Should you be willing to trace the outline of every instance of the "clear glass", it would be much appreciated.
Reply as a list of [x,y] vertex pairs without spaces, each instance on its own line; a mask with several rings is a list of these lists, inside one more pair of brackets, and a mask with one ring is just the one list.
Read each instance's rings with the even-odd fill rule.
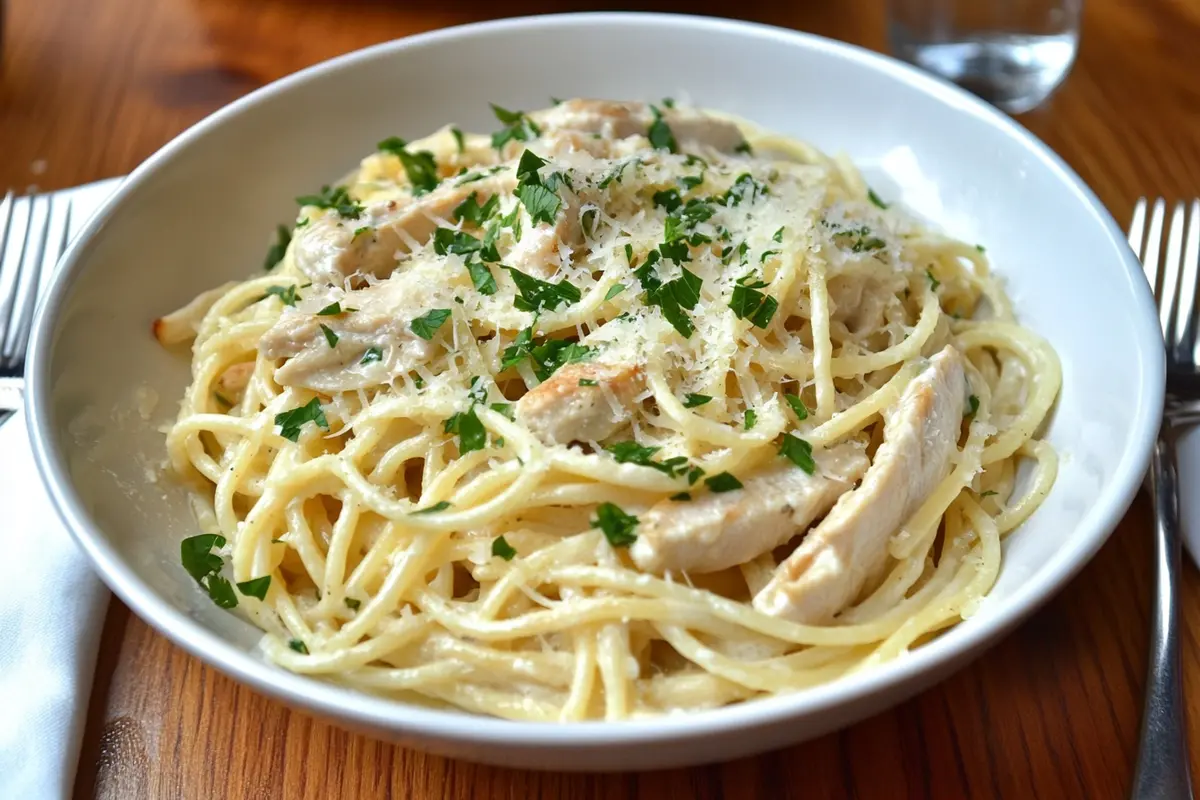
[[1043,102],[1063,80],[1073,64],[1078,46],[1081,0],[888,0],[888,31],[891,48],[896,56],[960,85],[1010,113],[1025,113]]

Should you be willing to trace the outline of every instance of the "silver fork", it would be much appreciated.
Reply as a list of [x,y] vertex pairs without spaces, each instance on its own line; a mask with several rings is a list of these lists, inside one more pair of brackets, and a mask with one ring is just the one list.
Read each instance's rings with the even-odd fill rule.
[[1139,749],[1131,797],[1135,800],[1192,798],[1192,790],[1186,736],[1180,662],[1178,620],[1178,578],[1181,557],[1177,478],[1174,440],[1177,427],[1198,421],[1196,400],[1200,400],[1200,353],[1197,349],[1198,281],[1200,277],[1200,200],[1193,200],[1186,215],[1183,202],[1174,205],[1164,252],[1160,252],[1167,204],[1160,198],[1154,201],[1147,226],[1147,199],[1139,200],[1129,229],[1129,244],[1141,259],[1147,279],[1157,301],[1167,360],[1167,398],[1162,425],[1151,464],[1151,486],[1155,504],[1156,588],[1148,674]]
[[71,220],[71,194],[65,193],[16,197],[10,190],[0,202],[0,425],[22,406],[25,357],[35,310],[53,273],[53,269],[67,244]]

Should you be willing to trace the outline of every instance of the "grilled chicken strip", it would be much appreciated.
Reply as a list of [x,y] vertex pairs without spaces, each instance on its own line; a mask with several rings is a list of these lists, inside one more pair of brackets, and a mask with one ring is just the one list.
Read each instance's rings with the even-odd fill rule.
[[546,444],[565,444],[575,441],[601,441],[616,432],[630,417],[635,399],[644,390],[644,377],[640,367],[633,365],[616,365],[597,362],[584,362],[563,366],[547,380],[525,394],[516,404],[516,420],[528,428]]
[[[429,241],[438,227],[453,225],[451,217],[455,208],[474,193],[477,203],[483,204],[494,195],[511,194],[518,184],[512,169],[461,185],[451,178],[427,194],[408,200],[393,200],[368,207],[359,218],[347,220],[331,209],[311,217],[311,222],[296,232],[293,247],[293,256],[298,269],[316,285],[341,285],[351,276],[364,274],[383,279],[391,274],[401,259]],[[361,228],[372,228],[354,235]]]
[[787,542],[827,511],[863,475],[869,464],[862,444],[852,441],[815,454],[817,469],[812,476],[790,463],[782,463],[744,481],[744,490],[705,494],[689,502],[661,501],[640,518],[637,540],[629,552],[639,568],[646,572],[683,571],[698,573],[717,571],[746,562]]
[[949,345],[930,360],[928,366],[907,388],[896,405],[886,415],[883,441],[859,488],[841,497],[827,517],[808,534],[799,547],[780,565],[771,580],[755,597],[752,605],[761,612],[803,623],[815,624],[827,622],[857,599],[864,588],[880,578],[888,563],[888,542],[903,522],[908,519],[948,473],[961,431],[966,385],[961,354]]
[[[577,99],[563,102],[552,108],[534,115],[534,120],[548,132],[566,130],[598,135],[604,139],[623,139],[631,136],[646,135],[655,118],[649,104],[585,99]],[[680,147],[685,150],[706,147],[728,153],[736,151],[746,140],[735,124],[692,109],[661,108],[660,113]]]

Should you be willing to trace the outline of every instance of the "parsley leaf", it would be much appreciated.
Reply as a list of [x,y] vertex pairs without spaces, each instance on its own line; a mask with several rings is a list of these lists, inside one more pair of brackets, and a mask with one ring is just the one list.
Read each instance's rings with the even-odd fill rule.
[[434,248],[437,255],[455,254],[460,255],[469,255],[480,251],[484,247],[479,239],[466,232],[456,231],[450,228],[438,227],[434,235]]
[[606,294],[604,300],[607,301],[612,299],[622,293],[626,288],[624,284],[618,283],[611,287]]
[[782,226],[773,234],[772,239],[776,242],[782,243],[783,239],[783,235],[785,231],[785,227]]
[[477,195],[472,193],[456,207],[452,213],[452,220],[457,221],[464,220],[480,226],[499,208],[499,195],[493,194],[481,206],[478,202]]
[[528,275],[513,267],[504,266],[516,284],[519,294],[514,300],[514,306],[519,310],[537,313],[542,310],[553,311],[561,305],[570,305],[580,300],[581,296],[580,290],[565,280],[553,284]]
[[979,253],[986,253],[986,249],[983,245],[979,244],[976,244],[975,247]]
[[280,435],[293,442],[297,442],[303,425],[309,422],[314,422],[320,429],[329,430],[329,425],[318,398],[314,397],[305,405],[277,414],[273,422],[281,428]]
[[232,608],[237,606],[237,598],[228,580],[218,575],[224,563],[220,555],[209,552],[214,548],[222,548],[226,543],[226,539],[218,534],[202,534],[183,539],[181,543],[181,562],[184,568],[209,595],[215,604],[222,608]]
[[642,446],[633,441],[623,441],[604,446],[605,450],[611,454],[618,463],[630,463],[655,469],[670,477],[677,477],[688,471],[686,457],[680,456],[674,457],[661,462],[654,461],[653,457],[661,448],[652,446]]
[[744,430],[751,430],[757,425],[757,412],[753,409],[747,409],[744,413]]
[[652,146],[657,149],[665,149],[673,153],[678,153],[678,145],[672,131],[664,120],[660,110],[652,104],[651,109],[653,120],[648,130],[647,135]]
[[372,346],[367,349],[358,364],[367,364],[381,361],[383,356],[380,347]]
[[979,398],[973,394],[968,397],[968,410],[964,416],[968,417],[972,417],[977,413],[980,403]]
[[687,394],[683,404],[685,408],[693,408],[705,405],[713,399],[711,396],[700,394],[691,393]]
[[931,270],[927,268],[925,273],[930,283],[931,289],[932,291],[936,291],[940,285],[941,282],[934,276]]
[[517,551],[508,543],[503,535],[502,535],[493,540],[491,550],[492,555],[501,558],[506,561],[510,561],[517,555]]
[[333,209],[342,217],[348,219],[357,219],[365,209],[350,197],[345,187],[341,186],[335,187],[323,186],[319,194],[296,197],[296,202],[302,207],[310,206],[325,209]]
[[744,201],[752,203],[759,198],[769,193],[765,185],[759,183],[748,173],[741,173],[732,185],[721,198],[723,205],[731,207],[738,206]]
[[542,344],[534,346],[529,350],[529,356],[533,362],[534,372],[540,381],[545,381],[555,372],[564,365],[590,359],[595,355],[596,349],[574,342],[558,339],[551,339]]
[[410,327],[414,334],[427,341],[431,340],[438,330],[451,316],[451,309],[434,309],[412,320]]
[[309,651],[305,643],[299,639],[291,639],[288,643],[289,648],[296,652],[304,655],[308,655]]
[[727,472],[722,472],[716,475],[704,478],[706,484],[710,490],[716,493],[720,493],[743,489],[743,484],[734,476]]
[[578,380],[578,386],[583,387],[593,387],[598,386],[598,382],[594,379],[588,379],[584,378]]
[[501,402],[496,402],[489,405],[490,409],[502,415],[511,420],[515,420],[515,409],[511,403]]
[[236,585],[239,591],[244,595],[254,597],[260,600],[264,600],[271,583],[271,575],[267,575],[237,583]]
[[558,195],[543,185],[526,183],[517,187],[515,193],[522,203],[534,224],[540,221],[552,225],[561,207],[561,200]]
[[300,298],[297,293],[297,287],[294,284],[286,286],[271,286],[267,288],[261,300],[271,296],[276,296],[286,305],[294,307]]
[[443,511],[451,507],[453,505],[448,501],[440,501],[434,505],[411,512],[411,515],[422,515],[435,513]]
[[497,284],[493,275],[486,265],[479,261],[468,261],[466,265],[468,271],[475,289],[484,295],[494,295],[497,290]]
[[620,162],[603,178],[597,184],[600,189],[606,189],[614,180],[619,182],[625,169],[632,164],[640,166],[641,160],[637,157]]
[[406,141],[398,137],[388,137],[377,144],[378,150],[397,156],[400,160],[411,185],[413,195],[418,196],[434,189],[440,182],[437,172],[437,166],[433,153],[426,151],[408,152]]
[[486,430],[476,414],[473,403],[466,412],[458,412],[445,421],[443,428],[445,433],[453,433],[458,434],[460,455],[464,455],[470,452],[483,449],[486,444]]
[[983,492],[978,495],[981,498],[992,496],[997,496],[999,493],[993,490],[989,490]]
[[464,138],[463,132],[457,126],[451,126],[450,131],[455,140],[458,152],[463,153],[465,149]]
[[815,473],[815,462],[812,457],[812,448],[810,442],[785,432],[779,453],[787,458],[809,475]]
[[390,136],[381,141],[377,145],[377,149],[381,152],[397,155],[407,147],[407,141],[400,137],[396,136]]
[[330,348],[335,348],[339,340],[339,336],[325,324],[321,323],[319,326]]
[[499,150],[511,140],[528,141],[538,137],[541,132],[537,125],[521,111],[511,111],[494,104],[490,104],[493,112],[496,117],[505,127],[499,131],[494,132],[491,139],[493,148]]
[[678,502],[691,501],[693,496],[688,492],[684,491],[670,496],[669,499],[672,501]]
[[317,313],[318,316],[333,316],[340,315],[343,311],[340,305],[340,302],[335,301],[319,310]]
[[748,141],[743,140],[740,144],[735,147],[734,151],[738,153],[749,155],[753,154],[751,146]]
[[767,296],[760,290],[768,285],[762,281],[752,281],[752,272],[737,280],[732,293],[729,306],[738,318],[743,319],[749,318],[752,324],[761,328],[767,328],[778,307],[778,301],[771,297]]
[[889,206],[889,204],[883,201],[873,189],[868,188],[868,197],[870,202],[877,206],[878,208],[886,210]]
[[355,598],[346,597],[344,600],[345,605],[351,610],[358,610],[361,606],[361,601]]
[[612,547],[626,547],[634,543],[637,538],[634,530],[638,522],[637,517],[626,513],[613,503],[605,502],[596,507],[596,518],[590,523],[595,527],[599,527]]
[[784,398],[796,416],[798,420],[805,420],[809,416],[809,412],[805,404],[799,396],[785,393]]
[[291,233],[285,225],[278,225],[276,229],[276,239],[275,243],[271,245],[264,260],[263,267],[265,271],[270,271],[283,259],[291,239]]
[[683,205],[683,201],[678,191],[674,188],[655,192],[653,196],[653,201],[656,206],[664,208],[669,213],[674,211],[678,208]]

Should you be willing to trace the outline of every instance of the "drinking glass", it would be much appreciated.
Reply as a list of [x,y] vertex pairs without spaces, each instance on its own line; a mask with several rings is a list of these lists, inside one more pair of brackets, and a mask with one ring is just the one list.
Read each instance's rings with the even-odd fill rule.
[[960,85],[1012,114],[1025,113],[1043,102],[1063,80],[1073,64],[1077,51],[1082,0],[888,0],[888,35],[894,55]]

